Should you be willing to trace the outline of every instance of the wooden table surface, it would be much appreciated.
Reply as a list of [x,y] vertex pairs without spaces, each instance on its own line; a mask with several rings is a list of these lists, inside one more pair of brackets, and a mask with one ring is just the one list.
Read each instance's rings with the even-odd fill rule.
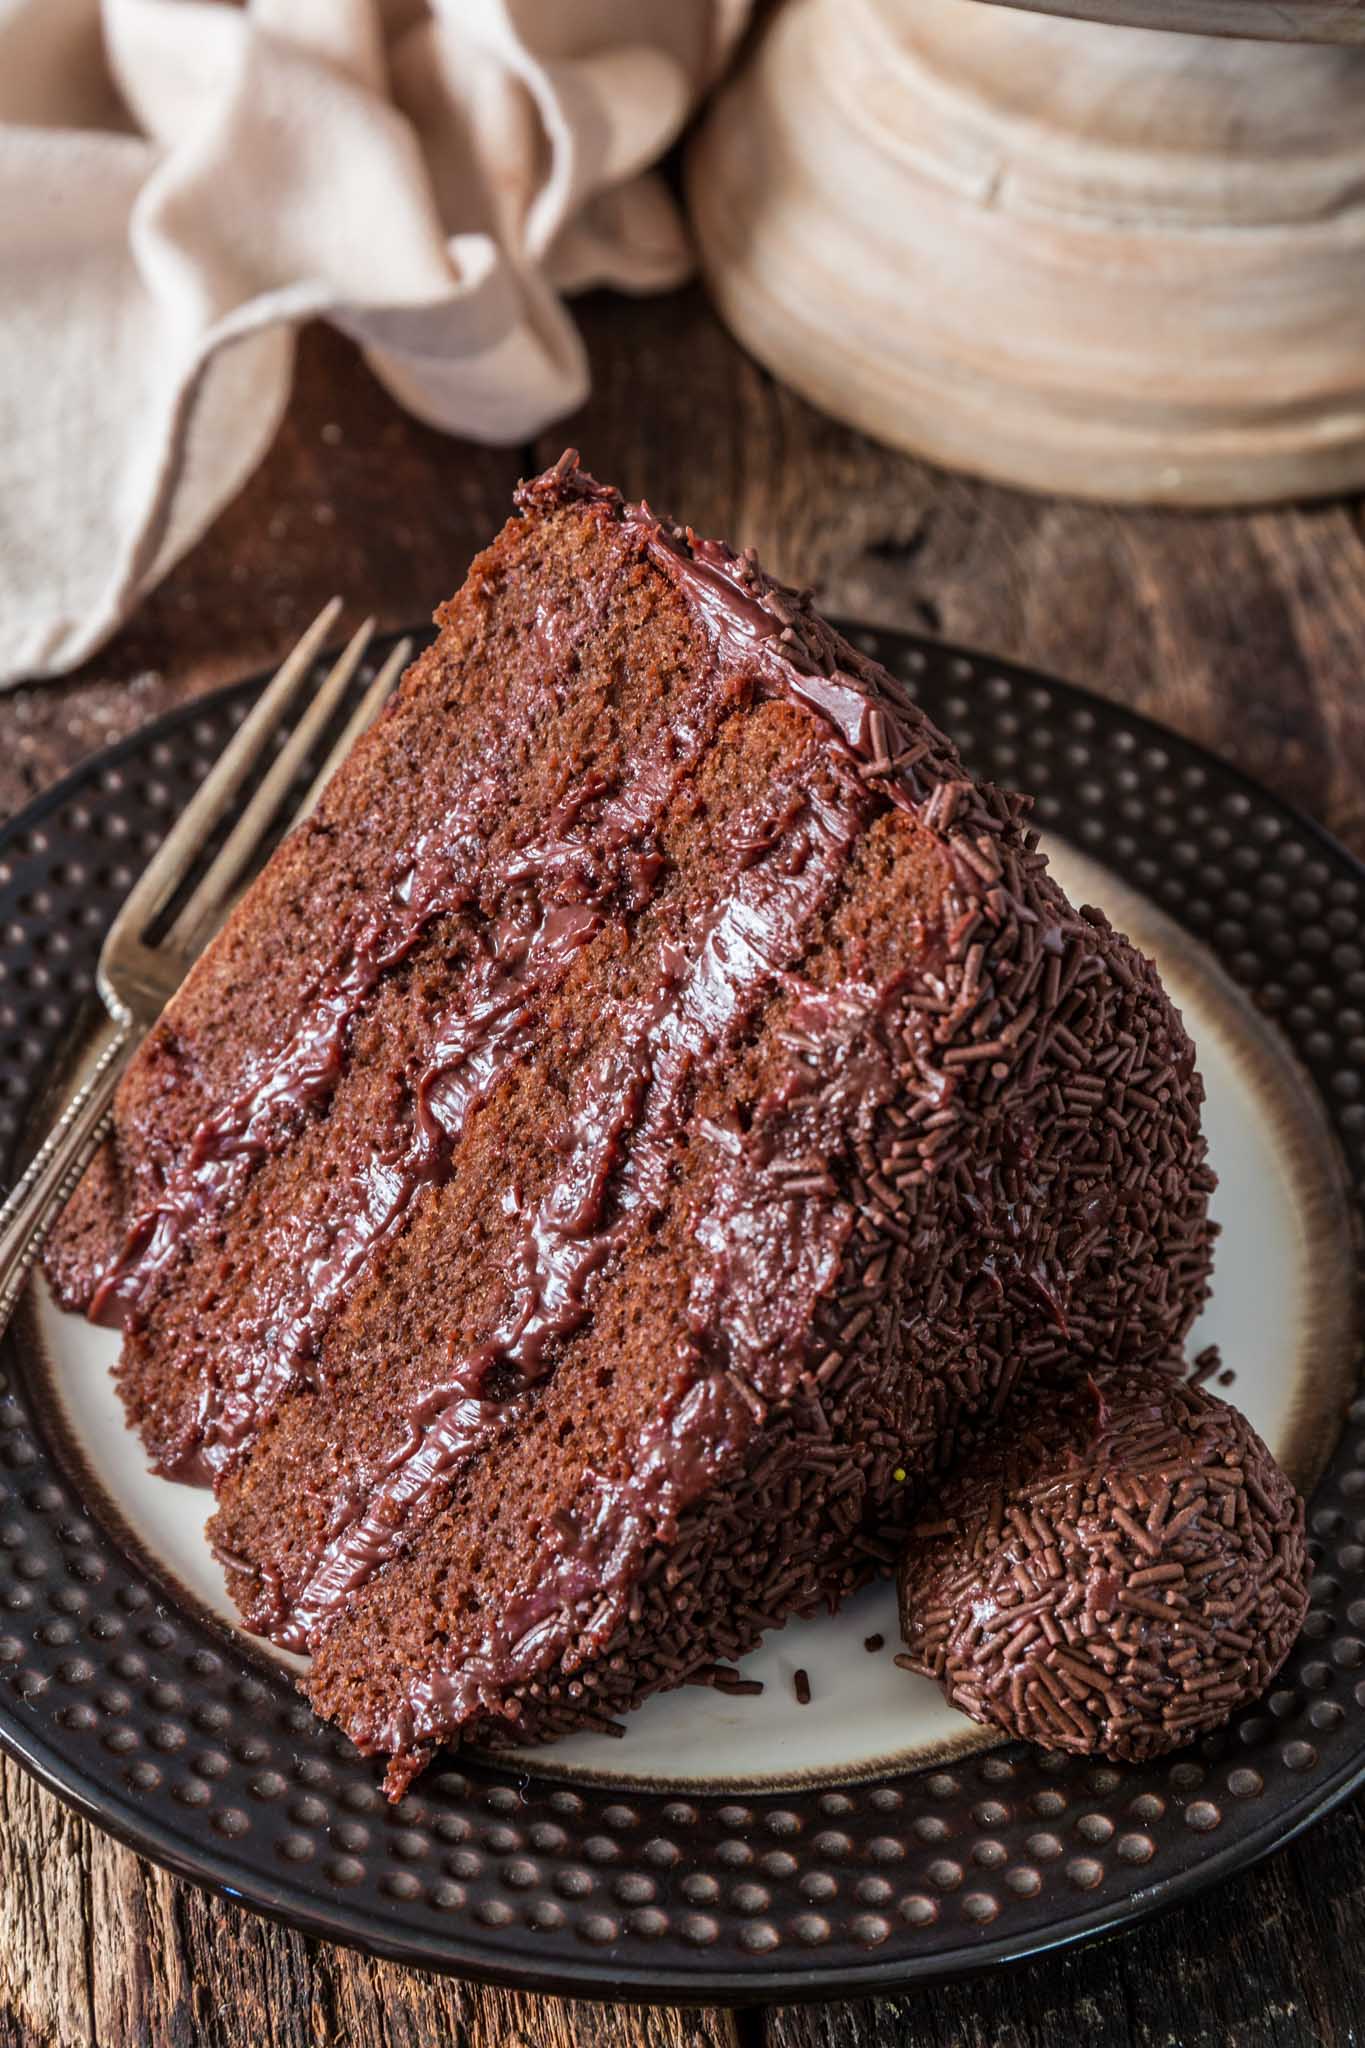
[[[1359,503],[1200,518],[1040,501],[929,470],[821,417],[746,360],[693,291],[641,304],[602,296],[580,308],[595,365],[595,395],[583,414],[520,450],[475,449],[418,427],[385,397],[348,345],[321,329],[302,338],[295,398],[277,445],[242,495],[111,645],[68,681],[36,685],[0,701],[0,814],[13,811],[81,758],[174,704],[269,661],[336,589],[389,625],[424,618],[505,516],[513,482],[576,441],[589,467],[712,532],[753,543],[778,574],[815,585],[830,609],[923,629],[1057,671],[1169,722],[1304,806],[1365,855],[1365,506]],[[0,1767],[0,2048],[263,2048],[756,2048],[1035,2048],[1192,2048],[1192,2044],[1341,2048],[1365,2038],[1365,1799],[1346,1807],[1258,1869],[1136,1933],[985,1979],[884,2003],[728,2013],[656,2011],[540,2000],[434,1978],[304,1939],[165,1875],[72,1816],[7,1762]]]

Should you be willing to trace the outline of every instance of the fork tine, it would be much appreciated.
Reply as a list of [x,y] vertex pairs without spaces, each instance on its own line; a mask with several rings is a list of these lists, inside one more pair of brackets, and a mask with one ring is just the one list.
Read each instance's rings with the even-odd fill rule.
[[315,746],[355,674],[374,631],[375,621],[370,617],[358,629],[316,691],[221,848],[167,934],[166,944],[171,951],[192,955],[209,934],[258,852],[262,841],[309,752]]
[[339,766],[361,735],[374,721],[396,684],[412,653],[412,639],[404,638],[393,649],[367,688],[363,697],[296,812],[294,820],[296,824],[310,816]]
[[292,650],[131,891],[107,933],[102,957],[111,957],[124,942],[140,943],[149,926],[175,893],[208,836],[279,723],[289,703],[310,672],[313,661],[342,606],[340,597],[331,599]]

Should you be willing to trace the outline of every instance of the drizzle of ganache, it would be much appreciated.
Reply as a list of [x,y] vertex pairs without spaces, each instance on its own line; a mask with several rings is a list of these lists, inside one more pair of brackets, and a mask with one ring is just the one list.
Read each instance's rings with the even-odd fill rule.
[[[520,1220],[512,1298],[497,1330],[418,1405],[408,1440],[371,1481],[353,1484],[320,1555],[287,1610],[253,1617],[287,1648],[309,1644],[355,1591],[405,1545],[405,1528],[470,1456],[519,1413],[523,1396],[544,1374],[548,1347],[579,1328],[588,1315],[587,1283],[620,1246],[639,1213],[656,1214],[666,1199],[673,1142],[682,1126],[690,1077],[731,1039],[759,998],[800,954],[811,919],[830,896],[867,811],[862,791],[850,787],[829,794],[810,791],[770,857],[740,873],[729,897],[708,911],[694,955],[666,947],[656,989],[624,1010],[607,1051],[584,1074],[558,1147],[563,1162],[542,1201]],[[493,1367],[516,1378],[497,1403],[482,1398]]]
[[[691,1381],[640,1426],[630,1471],[615,1481],[590,1472],[587,1498],[576,1511],[578,1533],[571,1547],[549,1557],[535,1581],[499,1604],[478,1647],[462,1653],[458,1666],[437,1661],[415,1678],[387,1721],[366,1743],[367,1750],[394,1755],[387,1789],[396,1797],[420,1760],[420,1750],[481,1713],[504,1706],[508,1689],[525,1684],[554,1663],[572,1637],[583,1636],[585,1648],[608,1639],[634,1580],[640,1551],[647,1542],[670,1539],[685,1508],[729,1466],[752,1436],[755,1418],[732,1376],[714,1371]],[[573,1619],[580,1608],[592,1611],[586,1630]]]
[[880,763],[884,776],[880,793],[901,808],[911,808],[928,793],[917,786],[914,760],[927,751],[907,720],[907,707],[893,702],[885,689],[835,666],[819,667],[794,627],[795,612],[779,613],[762,601],[746,579],[747,564],[722,543],[689,533],[684,543],[643,503],[624,506],[621,522],[640,537],[651,556],[681,590],[705,628],[717,654],[755,667],[770,692],[796,701],[816,714],[859,767]]
[[[209,1484],[245,1446],[307,1360],[376,1248],[397,1235],[419,1189],[440,1180],[467,1117],[529,1043],[536,1002],[578,948],[600,929],[604,904],[619,885],[627,908],[638,911],[649,898],[664,863],[654,832],[679,784],[696,766],[707,740],[704,725],[675,718],[667,746],[633,762],[618,789],[591,778],[570,791],[534,835],[481,875],[476,820],[489,811],[489,785],[478,782],[458,810],[423,837],[396,875],[385,911],[372,918],[283,1045],[227,1104],[201,1122],[183,1159],[169,1171],[155,1201],[136,1218],[118,1258],[102,1278],[89,1305],[91,1319],[124,1326],[141,1309],[190,1228],[209,1220],[239,1198],[250,1172],[275,1149],[300,1115],[327,1102],[343,1071],[349,1027],[385,975],[409,956],[436,918],[474,903],[477,883],[509,894],[537,892],[546,906],[529,934],[512,922],[492,929],[490,956],[468,976],[417,1086],[417,1134],[406,1156],[372,1156],[349,1182],[347,1213],[315,1224],[274,1263],[254,1326],[234,1341],[234,1369],[225,1383],[205,1377],[187,1440],[160,1460],[167,1476]],[[587,834],[574,832],[580,812],[596,799],[599,809]]]
[[324,1330],[351,1292],[375,1251],[396,1237],[419,1190],[444,1180],[454,1143],[507,1068],[530,1046],[539,998],[564,965],[602,929],[602,915],[585,905],[559,905],[544,911],[531,929],[498,933],[492,951],[469,972],[464,1006],[445,1022],[416,1085],[414,1128],[410,1142],[396,1155],[372,1154],[345,1180],[342,1211],[311,1219],[284,1259],[273,1263],[250,1330],[234,1336],[234,1372],[226,1386],[207,1379],[200,1390],[194,1457],[212,1478],[248,1443],[317,1348]]
[[[436,917],[468,904],[476,877],[474,827],[483,784],[464,805],[465,816],[445,821],[442,848],[429,837],[397,878],[388,912],[367,924],[330,980],[323,983],[283,1046],[261,1065],[238,1094],[199,1124],[184,1157],[168,1170],[156,1198],[137,1215],[116,1258],[95,1286],[88,1312],[92,1320],[123,1327],[141,1310],[191,1227],[223,1211],[239,1197],[249,1175],[300,1116],[328,1101],[343,1069],[349,1027],[384,975],[408,956]],[[875,699],[863,681],[838,670],[821,673],[784,620],[755,598],[746,581],[747,565],[719,543],[692,537],[686,546],[644,504],[622,507],[621,518],[682,589],[711,639],[713,651],[753,665],[769,689],[794,698],[816,712],[859,764],[886,759],[896,773],[882,791],[903,804],[914,790],[913,756],[919,752],[881,688]],[[636,767],[635,784],[608,806],[600,824],[604,849],[622,851],[634,885],[631,908],[645,901],[660,868],[657,853],[642,843],[695,756],[695,734],[675,731],[673,751]],[[580,846],[553,836],[523,849],[522,866],[550,876],[556,858],[581,859]],[[574,485],[586,495],[614,500],[616,495],[579,474]],[[205,1477],[192,1445],[185,1454],[185,1476]],[[556,663],[569,652],[553,637],[546,650]]]
[[235,1202],[252,1170],[268,1157],[297,1118],[328,1101],[342,1072],[349,1027],[383,978],[409,956],[436,918],[466,907],[473,901],[478,844],[471,834],[488,797],[488,785],[479,782],[467,795],[462,808],[446,821],[441,840],[428,833],[394,875],[388,905],[369,918],[313,992],[284,1043],[258,1064],[238,1093],[200,1121],[182,1158],[167,1170],[157,1197],[135,1217],[119,1253],[93,1291],[87,1315],[94,1322],[124,1328],[145,1305],[158,1278],[174,1257],[185,1233]]
[[[497,791],[490,777],[477,775],[456,806],[394,869],[388,903],[372,916],[305,997],[287,1038],[256,1066],[234,1097],[201,1120],[184,1155],[165,1172],[156,1198],[137,1213],[115,1258],[97,1282],[86,1311],[90,1321],[125,1329],[145,1307],[161,1275],[174,1262],[186,1233],[236,1203],[253,1169],[272,1153],[301,1116],[326,1105],[344,1069],[350,1027],[383,978],[409,956],[435,921],[472,903],[481,874],[480,820],[496,814]],[[619,798],[606,824],[636,869],[636,892],[658,872],[653,851],[645,845],[648,804]],[[584,787],[560,801],[540,848],[546,874],[582,861],[584,848],[566,836],[580,809],[601,786]],[[533,636],[545,656],[551,678],[570,675],[584,625],[568,631],[539,606]],[[181,1475],[202,1484],[210,1476],[191,1445]],[[518,856],[523,867],[536,868],[530,844]],[[697,734],[683,730],[681,740],[695,747]],[[650,764],[651,782],[659,781],[660,766]]]
[[946,775],[963,774],[949,746],[892,677],[855,656],[856,673],[841,665],[837,637],[806,610],[806,599],[772,582],[759,569],[751,551],[739,556],[722,542],[667,523],[644,502],[625,502],[614,487],[600,483],[580,467],[576,450],[569,449],[552,471],[519,487],[516,500],[522,508],[574,499],[603,507],[611,519],[632,534],[682,592],[716,655],[754,670],[769,694],[797,702],[816,714],[860,773],[875,772],[882,797],[902,809],[916,809],[929,801]]
[[452,1665],[437,1660],[412,1682],[384,1725],[367,1736],[367,1748],[395,1753],[388,1784],[395,1797],[421,1760],[419,1751],[481,1713],[515,1714],[507,1696],[572,1650],[575,1664],[603,1650],[629,1610],[641,1552],[650,1544],[671,1541],[683,1510],[732,1471],[764,1420],[768,1403],[795,1390],[804,1356],[799,1338],[842,1268],[856,1213],[839,1194],[820,1149],[822,1126],[856,1094],[856,1116],[869,1116],[895,1092],[895,1075],[874,1024],[894,994],[893,987],[817,989],[793,983],[792,1045],[801,1054],[761,1104],[751,1129],[703,1127],[720,1154],[715,1189],[698,1238],[699,1256],[689,1300],[689,1327],[673,1389],[639,1431],[628,1470],[616,1477],[589,1470],[572,1514],[549,1531],[534,1581],[497,1603],[476,1646]]
[[[314,1287],[294,1288],[304,1305],[262,1317],[226,1390],[206,1379],[201,1393],[196,1433],[182,1467],[185,1476],[213,1475],[241,1451],[316,1347],[323,1330],[357,1279],[374,1247],[396,1235],[418,1188],[440,1178],[462,1119],[406,1163],[375,1159],[360,1171],[349,1215],[339,1227],[340,1253],[325,1245],[329,1224],[318,1226],[322,1247],[307,1242],[289,1262],[296,1276],[315,1280]],[[820,673],[804,658],[788,626],[748,591],[743,564],[719,543],[693,539],[686,549],[647,509],[629,506],[624,519],[682,588],[703,622],[714,652],[757,669],[767,688],[793,697],[818,714],[854,761],[907,761],[914,751],[892,705],[872,698],[863,682],[838,670]],[[649,843],[651,831],[698,754],[696,733],[674,730],[671,746],[646,762],[635,761],[628,785],[602,808],[594,837],[601,852],[617,856],[630,881],[629,908],[647,901],[661,862]],[[582,849],[560,826],[508,861],[501,882],[555,883],[566,865],[581,887]],[[521,1026],[492,1031],[485,1047],[486,1086],[468,1094],[464,1114],[485,1097],[498,1072],[517,1055]],[[568,823],[595,791],[589,786],[562,811]],[[902,783],[891,783],[891,793],[908,802]],[[513,1002],[509,1015],[525,1017],[524,1007]]]
[[[403,1546],[403,1530],[468,1455],[508,1422],[543,1370],[546,1348],[584,1320],[586,1282],[614,1250],[633,1208],[659,1200],[686,1074],[720,1042],[728,1002],[772,975],[778,946],[741,882],[734,899],[712,918],[692,969],[667,965],[657,995],[623,1026],[618,1051],[592,1076],[566,1135],[564,1174],[522,1230],[513,1300],[499,1329],[413,1411],[408,1443],[369,1484],[355,1484],[338,1504],[327,1543],[292,1604],[277,1596],[264,1624],[291,1647],[314,1641],[358,1587]],[[207,1120],[98,1290],[90,1313],[121,1321],[141,1305],[188,1225],[237,1198],[248,1171],[273,1148],[282,1119],[326,1100],[343,1067],[349,1026],[383,974],[410,952],[434,917],[471,901],[479,863],[413,860],[396,885],[390,915],[369,927],[287,1042],[230,1105]],[[451,1063],[421,1077],[415,1157],[371,1163],[357,1184],[361,1198],[332,1239],[298,1261],[305,1307],[270,1323],[204,1430],[223,1446],[212,1472],[244,1443],[306,1357],[376,1246],[394,1234],[426,1172],[438,1177],[463,1117],[486,1092],[501,1061],[516,1058],[542,950],[547,972],[591,932],[587,921],[550,927],[558,905],[480,981],[474,976],[465,1038],[455,1020]],[[839,777],[847,809],[838,834],[807,867],[831,882],[862,823],[869,778],[881,799],[915,809],[937,790],[915,767],[930,752],[912,707],[892,704],[882,683],[848,673],[792,629],[784,601],[720,544],[678,536],[641,505],[621,511],[654,560],[678,583],[717,655],[743,666],[767,694],[798,701],[818,716],[852,773]],[[633,1474],[612,1486],[597,1477],[596,1536],[573,1554],[573,1586],[592,1587],[672,1502],[692,1497],[721,1453],[744,1427],[742,1398],[709,1373],[647,1428]],[[597,816],[593,851],[615,851],[632,907],[647,899],[659,867],[649,830],[694,762],[693,736],[674,730],[671,748],[634,767],[634,784]],[[546,1628],[568,1642],[582,1595],[554,1571],[532,1597],[523,1628],[515,1606],[500,1617],[497,1645],[484,1646],[505,1688],[532,1654],[536,1669],[547,1662]],[[584,847],[570,836],[573,812],[506,866],[505,887],[524,879],[554,893],[560,873],[578,876]],[[709,1308],[734,1306],[738,1330],[760,1276],[733,1262],[712,1286]],[[833,1284],[839,1252],[833,1237],[812,1269],[814,1287]],[[748,1161],[753,1196],[774,1200],[765,1162]],[[748,854],[761,878],[780,871],[763,846]],[[434,1716],[437,1692],[464,1682],[438,1671],[427,1682]],[[483,1390],[495,1364],[503,1399],[490,1401]],[[782,862],[787,882],[801,882],[801,862]],[[727,1419],[708,1436],[708,1403]],[[414,1725],[431,1719],[414,1693]],[[572,889],[592,917],[592,891]],[[793,951],[808,912],[795,912]]]

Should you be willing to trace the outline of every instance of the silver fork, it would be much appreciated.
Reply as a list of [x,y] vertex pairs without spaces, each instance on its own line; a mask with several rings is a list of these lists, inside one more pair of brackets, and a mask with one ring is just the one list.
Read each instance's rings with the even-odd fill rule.
[[[213,861],[163,936],[150,944],[147,935],[196,864],[203,847],[306,684],[319,650],[342,605],[334,597],[295,645],[135,885],[104,939],[97,967],[96,986],[107,1012],[78,1087],[0,1210],[0,1334],[5,1329],[42,1245],[103,1135],[116,1086],[129,1060],[229,911],[306,757],[324,730],[360,663],[375,627],[372,618],[360,627],[318,687]],[[350,747],[377,715],[412,652],[410,640],[396,646],[374,678],[291,822],[306,818]]]

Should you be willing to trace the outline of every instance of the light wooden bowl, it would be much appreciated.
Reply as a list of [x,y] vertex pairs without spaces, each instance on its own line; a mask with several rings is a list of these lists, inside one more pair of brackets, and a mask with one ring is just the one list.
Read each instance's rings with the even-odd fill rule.
[[1146,28],[1283,41],[1297,40],[1365,44],[1365,0],[995,0],[998,4],[1071,17]]
[[1252,502],[1334,492],[1365,483],[1365,49],[1225,40],[1080,23],[962,0],[788,0],[693,142],[688,165],[689,202],[704,265],[722,313],[759,359],[817,403],[883,439],[954,466],[1053,493],[1194,505]]

